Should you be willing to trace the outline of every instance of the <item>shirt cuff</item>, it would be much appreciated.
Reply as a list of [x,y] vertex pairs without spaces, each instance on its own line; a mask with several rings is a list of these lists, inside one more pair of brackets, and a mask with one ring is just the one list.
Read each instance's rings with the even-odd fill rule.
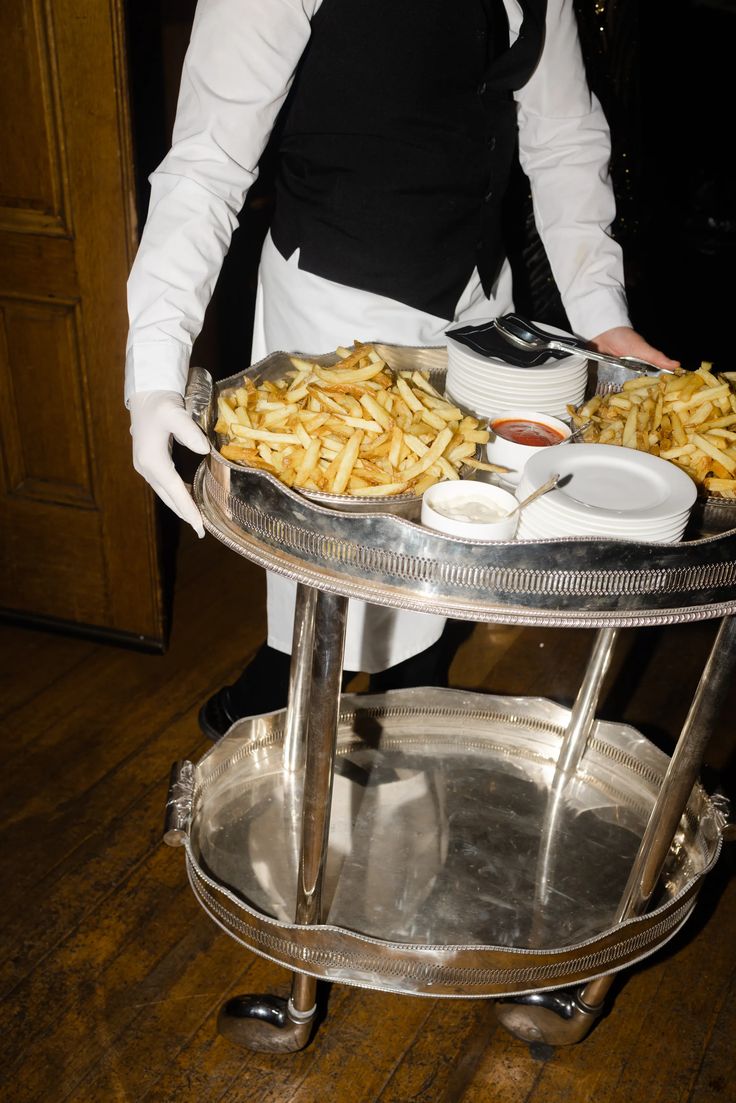
[[124,399],[127,408],[132,394],[143,391],[162,390],[174,391],[184,395],[189,369],[190,348],[175,341],[160,341],[133,344],[126,353]]
[[611,329],[621,326],[631,326],[626,298],[623,288],[597,288],[587,294],[576,298],[574,302],[564,302],[565,308],[573,332],[577,335],[590,340]]

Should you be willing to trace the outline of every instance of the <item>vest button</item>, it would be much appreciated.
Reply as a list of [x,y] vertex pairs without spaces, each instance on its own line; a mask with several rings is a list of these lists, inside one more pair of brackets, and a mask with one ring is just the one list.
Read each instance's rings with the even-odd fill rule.
[[477,93],[480,97],[485,93],[487,89],[487,85],[485,81],[482,81],[477,88]]
[[495,136],[488,137],[487,143],[488,149],[491,151],[495,150],[497,141]]
[[489,190],[484,196],[484,202],[486,203],[490,202],[493,196],[493,190]]

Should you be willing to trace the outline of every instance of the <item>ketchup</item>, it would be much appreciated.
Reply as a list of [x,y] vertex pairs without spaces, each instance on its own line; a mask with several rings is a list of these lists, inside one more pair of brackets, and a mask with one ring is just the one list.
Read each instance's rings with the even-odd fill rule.
[[510,419],[506,420],[500,419],[492,422],[491,427],[494,433],[503,438],[518,444],[535,447],[558,444],[564,439],[564,435],[556,429],[544,424],[533,421]]

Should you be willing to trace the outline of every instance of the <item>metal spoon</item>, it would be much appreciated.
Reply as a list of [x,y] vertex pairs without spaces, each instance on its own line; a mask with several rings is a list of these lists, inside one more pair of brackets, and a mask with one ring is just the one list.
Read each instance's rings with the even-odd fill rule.
[[516,512],[520,512],[539,497],[554,489],[558,484],[560,477],[560,473],[555,473],[544,483],[519,503],[516,507]]
[[[531,351],[549,350],[577,354],[583,353],[587,358],[619,367],[624,367],[647,374],[657,374],[661,371],[668,371],[672,369],[661,369],[646,361],[630,356],[617,357],[591,350],[582,339],[571,337],[561,337],[549,333],[515,314],[510,314],[494,319],[494,327],[504,338],[517,347]],[[681,369],[674,369],[673,374],[681,374]]]
[[591,419],[586,422],[571,432],[569,436],[560,441],[559,444],[569,443],[569,442],[577,439],[585,433],[593,424],[593,420]]

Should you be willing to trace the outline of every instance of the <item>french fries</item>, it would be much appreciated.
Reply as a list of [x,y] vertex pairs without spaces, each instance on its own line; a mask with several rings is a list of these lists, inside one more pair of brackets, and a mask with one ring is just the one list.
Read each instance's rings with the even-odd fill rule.
[[293,488],[370,499],[412,493],[418,496],[437,481],[459,478],[463,465],[502,472],[507,469],[474,460],[477,445],[488,442],[489,434],[475,417],[469,417],[444,398],[420,371],[394,373],[372,345],[356,342],[353,350],[341,348],[336,351],[343,358],[333,367],[325,367],[291,356],[292,369],[283,380],[256,383],[249,379],[219,396],[216,432],[228,438],[219,451],[229,461],[268,471]]
[[619,392],[595,396],[579,408],[568,406],[568,410],[576,426],[593,422],[582,438],[584,442],[618,445],[649,452],[673,462],[689,475],[707,495],[736,499],[736,373],[713,373],[711,364],[704,361],[696,371],[675,375],[645,376],[627,381]]

